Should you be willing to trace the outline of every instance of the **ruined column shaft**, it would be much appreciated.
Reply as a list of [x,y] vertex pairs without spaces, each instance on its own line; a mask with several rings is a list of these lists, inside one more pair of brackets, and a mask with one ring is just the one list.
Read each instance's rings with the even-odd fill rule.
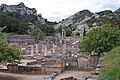
[[36,54],[38,54],[38,44],[36,44]]
[[45,45],[44,54],[45,57],[47,54],[47,45]]
[[54,55],[55,52],[55,45],[53,43],[53,48],[52,51]]
[[31,56],[33,56],[34,52],[33,45],[31,45]]

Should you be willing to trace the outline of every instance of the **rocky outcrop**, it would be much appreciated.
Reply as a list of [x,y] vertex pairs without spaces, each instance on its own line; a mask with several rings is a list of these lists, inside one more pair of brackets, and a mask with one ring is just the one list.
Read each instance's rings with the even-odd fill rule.
[[73,32],[82,34],[85,32],[83,31],[88,31],[93,29],[94,28],[98,28],[106,25],[110,25],[114,27],[117,26],[115,27],[120,27],[120,8],[118,9],[113,12],[111,10],[107,10],[94,13],[93,13],[88,10],[84,10],[77,13],[71,16],[66,19],[64,19],[61,21],[56,25],[54,25],[55,29],[64,28],[68,28],[72,30]]
[[23,2],[22,2],[17,5],[11,5],[1,4],[0,9],[1,12],[5,12],[14,13],[12,12],[20,13],[22,15],[29,15],[37,17],[37,19],[39,22],[39,23],[43,24],[47,23],[44,21],[47,19],[42,18],[42,15],[41,14],[37,15],[37,10],[34,8],[29,8],[25,6]]
[[81,33],[82,34],[85,29],[87,31],[88,30],[88,26],[86,22],[87,21],[90,19],[91,19],[92,13],[88,10],[84,10],[82,11],[81,11],[73,15],[66,19],[65,19],[57,24],[58,25],[54,25],[55,29],[59,29],[61,26],[62,28],[69,27],[71,29],[72,29],[73,32]]
[[120,14],[120,8],[116,10],[115,9],[114,14]]
[[2,12],[17,12],[21,14],[21,15],[25,15],[25,14],[29,15],[33,15],[37,16],[37,10],[34,8],[29,8],[25,6],[23,2],[19,3],[21,4],[15,5],[11,5],[1,4]]

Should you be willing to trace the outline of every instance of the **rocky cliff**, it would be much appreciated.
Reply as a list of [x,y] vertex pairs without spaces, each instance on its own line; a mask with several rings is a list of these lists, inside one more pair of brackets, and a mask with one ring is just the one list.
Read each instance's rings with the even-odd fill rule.
[[23,2],[19,3],[21,4],[15,5],[11,5],[1,4],[0,9],[0,27],[5,27],[4,30],[4,32],[9,33],[25,34],[29,34],[31,31],[37,27],[41,29],[44,33],[45,32],[49,33],[50,31],[50,29],[49,32],[45,31],[49,29],[46,29],[49,27],[51,30],[51,32],[53,32],[52,29],[54,29],[52,25],[57,24],[54,22],[47,21],[47,19],[43,18],[41,14],[37,14],[37,10],[34,8],[29,8],[25,6]]
[[64,19],[61,21],[56,25],[54,25],[54,28],[57,29],[62,28],[60,27],[64,28],[68,28],[72,30],[73,32],[83,34],[85,30],[86,31],[89,31],[90,29],[97,28],[103,26],[107,26],[120,27],[120,9],[115,10],[117,11],[112,12],[111,10],[107,10],[94,13],[90,12],[89,10],[85,10],[77,12],[77,13],[71,16],[66,19]]
[[56,25],[54,25],[55,29],[58,29],[62,27],[63,28],[68,28],[72,30],[73,32],[82,33],[83,33],[84,30],[88,30],[88,26],[86,22],[87,20],[88,22],[89,18],[90,20],[93,14],[88,10],[85,10],[78,12],[75,14],[71,16],[66,19],[64,19],[61,21]]
[[40,22],[38,23],[44,24],[47,22],[45,20],[47,19],[42,18],[42,15],[41,14],[37,14],[37,10],[34,8],[29,8],[25,6],[23,2],[22,2],[17,5],[11,5],[1,4],[0,9],[1,12],[5,12],[14,13],[12,12],[20,13],[22,15],[31,15],[37,17],[37,20]]

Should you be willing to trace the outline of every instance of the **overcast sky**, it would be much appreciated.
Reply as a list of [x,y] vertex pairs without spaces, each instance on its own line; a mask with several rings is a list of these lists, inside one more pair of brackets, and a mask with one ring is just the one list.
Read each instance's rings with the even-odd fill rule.
[[43,17],[49,20],[50,21],[59,21],[68,17],[71,15],[75,14],[77,12],[82,10],[87,9],[93,12],[96,12],[104,10],[113,10],[113,11],[119,8],[120,6],[120,0],[0,0],[0,4],[5,3],[3,4],[11,5],[16,4],[14,5],[21,3],[19,2],[24,2],[26,6],[31,8],[35,8],[37,9],[37,13],[41,13]]

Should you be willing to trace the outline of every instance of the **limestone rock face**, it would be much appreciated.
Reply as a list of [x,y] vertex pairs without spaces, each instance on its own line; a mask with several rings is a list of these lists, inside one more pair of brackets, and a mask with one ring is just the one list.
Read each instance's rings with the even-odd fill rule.
[[21,4],[15,5],[11,5],[1,4],[2,12],[17,12],[21,14],[22,15],[26,14],[29,15],[33,15],[37,16],[37,10],[34,8],[29,8],[25,6],[23,2],[19,3]]
[[115,11],[114,10],[114,14],[118,15],[119,13],[120,15],[120,8],[118,9]]
[[84,10],[80,11],[73,15],[65,19],[64,19],[57,24],[55,25],[54,26],[55,29],[64,28],[62,29],[67,28],[71,29],[74,33],[80,33],[82,36],[82,33],[87,32],[93,29],[97,28],[102,27],[106,24],[108,24],[112,26],[115,26],[120,27],[120,21],[119,23],[120,19],[120,8],[114,11],[114,12],[110,10],[101,11],[99,12],[93,13],[88,10]]
[[13,12],[20,13],[22,15],[31,15],[37,17],[38,21],[42,24],[45,24],[45,19],[41,17],[43,16],[41,14],[37,15],[37,10],[34,8],[29,8],[25,6],[23,2],[22,2],[17,5],[11,5],[1,4],[0,9],[0,11],[4,12],[8,12],[12,13]]
[[81,11],[71,16],[66,19],[65,19],[57,24],[58,25],[54,25],[55,29],[59,29],[61,27],[66,28],[64,27],[68,27],[71,28],[73,32],[77,32],[82,34],[85,29],[87,31],[88,30],[88,26],[86,22],[87,21],[90,19],[91,19],[92,13],[88,10],[84,10],[82,11]]

